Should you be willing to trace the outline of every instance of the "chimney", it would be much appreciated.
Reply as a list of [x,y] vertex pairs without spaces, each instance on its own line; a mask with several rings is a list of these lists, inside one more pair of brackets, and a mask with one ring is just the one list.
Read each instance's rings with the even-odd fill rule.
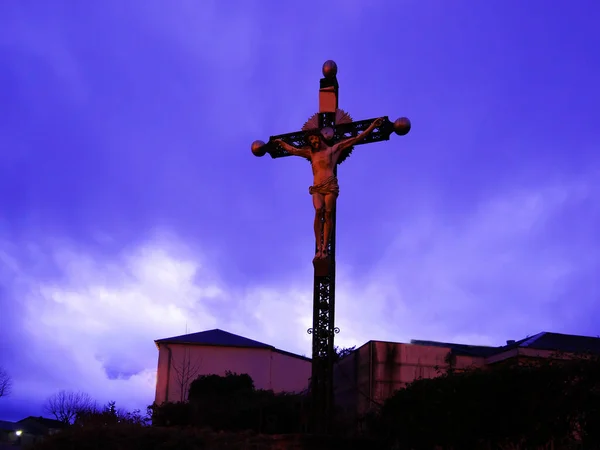
[[507,339],[506,344],[509,345],[515,344],[516,341],[514,340],[508,340]]

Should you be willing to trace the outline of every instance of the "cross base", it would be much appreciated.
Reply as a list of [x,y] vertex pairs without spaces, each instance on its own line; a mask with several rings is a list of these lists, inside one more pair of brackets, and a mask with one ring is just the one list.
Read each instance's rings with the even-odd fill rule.
[[329,275],[331,264],[331,259],[329,255],[325,258],[317,258],[313,259],[313,264],[315,272],[314,272],[316,277],[324,277]]

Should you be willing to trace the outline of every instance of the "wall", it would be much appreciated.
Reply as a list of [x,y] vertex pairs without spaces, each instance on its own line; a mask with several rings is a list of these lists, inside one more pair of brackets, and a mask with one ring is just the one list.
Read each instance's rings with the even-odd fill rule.
[[311,376],[311,361],[308,359],[302,359],[284,354],[275,351],[271,351],[271,389],[275,392],[301,392],[308,389],[309,379]]
[[[432,378],[438,375],[436,366],[443,371],[447,366],[445,360],[449,352],[448,348],[383,342],[373,342],[372,357],[372,397],[377,403],[382,403],[397,390],[404,387],[409,383],[419,378]],[[362,411],[367,410],[367,405],[363,405]]]
[[[304,360],[274,352],[270,349],[254,348],[243,348],[173,344],[168,345],[162,344],[159,350],[156,393],[155,401],[159,404],[165,401],[181,401],[181,384],[178,379],[176,367],[180,371],[184,361],[189,361],[191,367],[198,367],[198,371],[195,377],[202,375],[214,374],[223,376],[227,370],[239,374],[246,373],[251,376],[257,389],[272,390],[276,392],[287,392],[302,391],[307,387],[310,374],[310,361]],[[169,371],[169,348],[171,352],[171,367]]]
[[351,421],[355,419],[358,399],[360,395],[358,391],[358,380],[359,364],[361,360],[360,355],[365,345],[346,356],[334,366],[334,389],[335,405],[339,415],[341,415],[343,419]]
[[528,348],[514,348],[487,358],[454,354],[448,361],[451,349],[446,347],[370,341],[340,361],[334,369],[335,402],[340,420],[350,426],[358,421],[365,413],[381,404],[395,392],[418,378],[432,378],[444,373],[449,369],[449,361],[455,371],[460,371],[475,367],[490,367],[505,364],[526,363],[542,359],[555,358],[567,359],[575,356],[567,353],[559,354],[553,351]]
[[[433,378],[446,371],[448,367],[447,359],[451,348],[375,341],[370,341],[342,360],[335,369],[335,378],[336,388],[335,392],[336,404],[346,419],[355,420],[377,405],[381,404],[397,390],[418,378]],[[484,365],[486,360],[482,357],[456,356],[453,361],[453,367],[459,371],[474,366],[480,367]]]
[[18,438],[15,431],[0,430],[0,443],[10,443],[11,446]]
[[487,358],[486,363],[490,365],[512,360],[521,361],[525,361],[529,359],[569,359],[575,357],[575,354],[565,353],[557,353],[556,351],[548,350],[542,350],[531,348],[515,348],[504,352],[496,354]]

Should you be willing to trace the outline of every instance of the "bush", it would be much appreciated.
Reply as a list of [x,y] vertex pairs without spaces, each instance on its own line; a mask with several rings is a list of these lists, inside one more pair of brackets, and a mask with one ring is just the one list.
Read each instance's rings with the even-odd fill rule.
[[43,442],[35,446],[33,450],[202,450],[206,448],[206,442],[200,431],[189,428],[185,429],[177,429],[157,427],[141,427],[133,425],[111,425],[96,427],[73,427],[62,432],[49,437]]
[[48,438],[45,442],[37,445],[33,450],[171,450],[219,450],[223,449],[234,450],[254,449],[273,450],[287,449],[334,450],[382,450],[381,443],[370,440],[342,438],[323,436],[277,435],[279,436],[259,435],[250,432],[242,433],[217,433],[190,428],[160,427],[107,426],[94,428],[90,427],[84,428],[76,427]]
[[140,426],[147,425],[150,419],[149,414],[143,415],[139,409],[129,412],[124,409],[116,407],[116,402],[111,401],[101,409],[96,407],[87,408],[77,412],[75,418],[73,425],[82,427],[93,426],[102,426],[122,424],[136,425]]
[[153,426],[167,427],[172,426],[180,427],[191,425],[191,408],[189,403],[185,402],[181,402],[173,403],[169,402],[161,405],[160,406],[155,404],[149,407],[151,411],[151,421]]
[[432,448],[436,445],[457,448],[474,448],[483,443],[498,445],[520,445],[526,448],[535,448],[553,441],[556,446],[564,446],[573,441],[573,431],[577,430],[584,445],[594,446],[598,444],[600,370],[596,359],[579,359],[565,362],[549,361],[538,361],[534,364],[507,366],[485,370],[478,369],[462,373],[447,374],[437,378],[416,380],[404,389],[398,391],[386,401],[377,419],[371,421],[374,428],[389,435],[394,442],[407,448]]
[[256,390],[251,377],[246,374],[227,373],[224,377],[213,375],[202,376],[191,383],[188,403],[166,403],[159,406],[153,405],[152,423],[156,426],[185,426],[206,427],[214,430],[231,431],[240,431],[249,430],[259,433],[279,434],[284,433],[297,433],[305,430],[306,417],[308,409],[307,398],[302,395],[281,393],[277,395],[271,391]]

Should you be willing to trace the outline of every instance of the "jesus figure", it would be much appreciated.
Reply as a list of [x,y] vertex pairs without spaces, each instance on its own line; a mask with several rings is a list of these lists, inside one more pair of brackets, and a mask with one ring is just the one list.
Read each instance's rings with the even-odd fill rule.
[[328,255],[327,250],[333,222],[333,212],[339,192],[338,181],[334,171],[341,153],[345,150],[353,146],[365,138],[376,128],[382,125],[384,118],[378,118],[363,132],[354,137],[345,139],[331,146],[324,141],[320,130],[316,129],[307,132],[307,141],[309,145],[301,148],[294,147],[279,139],[274,142],[291,154],[307,158],[311,163],[314,178],[313,185],[309,187],[309,192],[312,196],[315,210],[314,230],[316,242],[316,250],[315,259],[325,259]]

